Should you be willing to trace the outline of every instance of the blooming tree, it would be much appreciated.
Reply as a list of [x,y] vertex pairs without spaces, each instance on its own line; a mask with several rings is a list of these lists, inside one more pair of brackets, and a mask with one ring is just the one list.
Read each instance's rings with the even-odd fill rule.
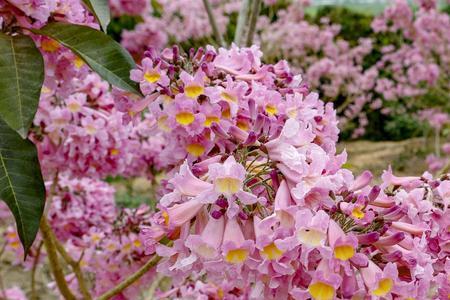
[[[1,182],[5,187],[1,194],[16,218],[18,234],[12,225],[7,228],[5,250],[16,254],[18,264],[29,270],[33,281],[37,268],[48,261],[53,279],[49,287],[66,299],[134,299],[161,276],[170,277],[169,288],[155,291],[158,298],[187,299],[349,299],[353,297],[380,299],[442,299],[449,295],[449,234],[450,176],[444,173],[435,178],[427,172],[417,177],[395,177],[390,169],[383,173],[381,184],[372,185],[372,173],[367,171],[357,176],[344,167],[347,156],[345,152],[337,153],[338,119],[332,104],[321,101],[318,94],[309,90],[302,77],[283,60],[270,65],[262,62],[263,54],[257,46],[239,47],[244,43],[252,43],[261,1],[243,1],[236,43],[227,48],[208,46],[184,53],[176,46],[159,50],[138,41],[133,54],[143,58],[136,67],[125,51],[97,29],[106,27],[104,3],[69,1],[31,5],[22,3],[0,2],[4,29],[0,40],[9,41],[10,57],[0,59],[0,69],[12,66],[16,77],[1,78],[0,93],[17,94],[19,114],[1,108],[0,139]],[[104,180],[109,176],[146,176],[153,178],[163,173],[164,178],[158,186],[156,210],[144,205],[134,209],[122,209],[114,203],[114,188]],[[222,27],[212,15],[211,4],[206,0],[196,13],[207,15],[217,42],[221,43]],[[17,62],[27,55],[34,55],[35,70],[25,70]],[[0,292],[2,297],[22,299],[24,293],[13,287]],[[24,116],[21,109],[22,101],[31,101],[38,112]],[[133,11],[134,6],[119,2],[111,4],[114,14],[121,10]],[[40,222],[40,233],[32,246],[45,199],[47,210]],[[24,92],[22,78],[33,82],[34,91]],[[0,210],[1,220],[9,220],[9,213],[3,206]],[[25,142],[15,130],[30,140]],[[68,267],[65,273],[61,261]]]

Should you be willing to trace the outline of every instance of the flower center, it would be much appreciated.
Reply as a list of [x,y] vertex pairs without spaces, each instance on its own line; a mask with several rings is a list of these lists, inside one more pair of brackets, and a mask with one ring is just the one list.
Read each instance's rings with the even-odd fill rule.
[[239,128],[244,131],[248,131],[249,127],[247,123],[248,122],[242,121],[238,121],[236,125]]
[[18,249],[20,246],[20,245],[19,241],[14,241],[10,243],[9,242],[9,246],[14,249]]
[[393,280],[389,278],[385,278],[381,280],[380,280],[378,284],[378,288],[373,291],[372,294],[376,296],[384,297],[386,295],[391,291],[393,284]]
[[187,125],[191,124],[194,120],[195,119],[193,114],[189,112],[181,112],[176,115],[176,121],[181,125],[187,126]]
[[79,57],[77,56],[74,60],[74,64],[77,69],[79,69],[85,64],[83,60]]
[[365,214],[361,209],[361,207],[360,206],[356,206],[352,211],[352,216],[358,219],[360,219],[364,218]]
[[120,154],[120,150],[115,148],[114,148],[110,150],[110,155],[115,156],[119,154]]
[[233,264],[237,264],[241,263],[245,261],[248,255],[248,250],[244,249],[236,249],[230,251],[226,254],[225,259],[226,261]]
[[270,260],[274,260],[278,259],[282,256],[283,252],[273,243],[269,244],[270,245],[265,246],[261,252],[261,255],[265,258]]
[[216,252],[214,248],[206,244],[201,244],[195,249],[198,254],[205,258],[210,259],[214,258],[216,254]]
[[334,295],[334,289],[331,285],[321,282],[317,282],[315,283],[310,285],[308,289],[309,292],[313,298],[313,299],[318,300],[329,300],[333,299]]
[[162,216],[164,220],[164,223],[167,227],[169,224],[169,216],[167,212],[163,211],[162,214]]
[[238,179],[229,177],[226,177],[222,178],[217,178],[215,182],[216,191],[223,194],[234,194],[238,192],[240,190],[241,186],[241,181]]
[[161,130],[165,132],[169,132],[171,131],[169,126],[167,125],[167,121],[166,123],[168,117],[166,116],[161,116],[158,120],[157,122],[158,126]]
[[154,83],[158,81],[160,79],[161,75],[157,72],[153,72],[155,71],[151,72],[146,72],[144,75],[145,80],[150,83]]
[[311,229],[301,229],[298,233],[297,235],[300,242],[307,245],[312,247],[316,247],[320,246],[325,238],[325,234],[322,232],[317,230]]
[[201,156],[204,152],[205,151],[205,147],[203,145],[196,143],[192,144],[188,144],[186,148],[187,152],[193,156],[197,157]]
[[272,116],[276,114],[278,111],[277,107],[273,105],[269,104],[265,106],[265,110],[268,114]]
[[44,51],[49,52],[54,52],[59,49],[60,45],[57,41],[53,40],[45,40],[41,42],[41,46]]
[[196,98],[204,92],[204,88],[202,86],[196,85],[189,85],[185,87],[185,93],[187,97],[195,99]]
[[355,253],[354,248],[350,245],[344,245],[340,246],[336,246],[334,249],[334,255],[337,259],[345,261],[353,257]]
[[97,129],[95,128],[96,127],[90,124],[88,124],[85,129],[86,129],[86,132],[90,135],[94,135],[97,131]]
[[210,127],[212,123],[219,123],[220,119],[219,117],[215,116],[209,116],[205,118],[204,126],[209,127]]
[[231,117],[231,112],[229,108],[228,108],[223,111],[222,112],[222,117],[225,119],[230,119]]
[[75,113],[79,111],[81,107],[81,105],[77,102],[72,102],[68,104],[67,107],[70,112]]

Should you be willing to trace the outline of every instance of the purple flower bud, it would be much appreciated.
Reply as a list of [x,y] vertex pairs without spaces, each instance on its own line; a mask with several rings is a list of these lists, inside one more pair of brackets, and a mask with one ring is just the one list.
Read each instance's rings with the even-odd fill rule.
[[216,202],[216,203],[219,207],[224,208],[224,209],[228,207],[228,202],[225,198],[221,197],[222,198],[218,198]]
[[378,241],[380,236],[381,235],[377,232],[371,232],[365,234],[357,235],[358,243],[364,245],[370,245]]
[[392,224],[392,222],[386,222],[380,230],[379,233],[381,235],[385,234],[389,228]]
[[394,206],[396,209],[384,214],[383,217],[386,220],[393,221],[397,221],[407,214],[407,208],[398,206]]
[[227,133],[219,124],[215,123],[212,123],[210,127],[213,132],[218,136],[225,139],[229,139],[230,137]]
[[248,220],[249,217],[248,216],[245,212],[241,211],[242,212],[239,212],[238,216],[243,220]]
[[195,48],[190,48],[189,51],[189,58],[193,59],[195,54]]
[[438,187],[440,185],[439,181],[435,180],[434,180],[430,182],[429,183],[429,184],[433,189]]
[[397,250],[390,253],[386,253],[381,255],[383,259],[389,262],[395,262],[401,259],[402,257],[403,256],[401,251],[399,250]]
[[277,189],[278,191],[278,188],[280,184],[278,176],[277,170],[272,170],[269,175],[270,175],[271,181],[272,181],[272,185],[276,191]]
[[405,233],[401,232],[398,232],[386,237],[381,237],[376,243],[377,245],[388,246],[392,246],[397,244],[402,241],[405,237]]
[[373,186],[368,196],[369,200],[369,201],[373,201],[376,200],[376,199],[380,193],[381,192],[381,188],[378,185],[374,185],[376,186]]
[[427,239],[428,243],[428,247],[433,253],[438,254],[440,251],[441,250],[439,244],[439,240],[436,236],[435,238],[429,238]]
[[207,75],[209,74],[209,70],[208,65],[207,63],[202,63],[201,66],[201,70]]
[[153,61],[153,65],[154,67],[158,65],[161,61],[161,58],[157,57],[159,58],[155,58]]
[[334,205],[330,208],[330,212],[328,213],[332,214],[335,213],[338,209],[339,208],[335,205]]
[[205,50],[202,47],[198,48],[198,49],[195,55],[194,60],[200,60],[203,55],[204,51]]
[[168,68],[168,74],[169,78],[173,79],[175,75],[175,69],[173,65],[170,65]]
[[179,49],[177,45],[175,45],[172,47],[173,57],[173,62],[176,64],[179,58]]
[[223,212],[219,210],[216,210],[212,212],[211,215],[214,219],[218,219],[222,217],[223,216]]
[[260,114],[257,115],[255,123],[253,127],[253,130],[256,132],[260,132],[263,127],[265,120],[267,117],[260,113]]
[[256,143],[257,141],[257,136],[255,132],[250,132],[246,141],[244,141],[243,145],[246,146],[252,145]]
[[361,189],[368,185],[371,181],[373,177],[372,173],[370,171],[366,170],[361,175],[356,178],[350,187],[350,189],[348,190],[355,191],[359,190]]
[[234,125],[233,125],[229,127],[229,132],[231,136],[232,136],[240,142],[242,143],[247,140],[248,136],[248,133],[245,131]]

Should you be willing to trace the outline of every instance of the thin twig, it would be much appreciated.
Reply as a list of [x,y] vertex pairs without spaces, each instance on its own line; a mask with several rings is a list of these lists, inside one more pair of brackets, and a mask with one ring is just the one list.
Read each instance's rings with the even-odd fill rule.
[[6,247],[8,243],[6,240],[3,244],[1,249],[0,250],[0,259],[1,257],[5,251]]
[[36,293],[36,275],[37,265],[38,265],[42,247],[43,245],[43,241],[41,241],[37,247],[35,256],[31,272],[31,299],[34,300],[38,299],[38,297]]
[[213,14],[212,8],[210,3],[209,0],[203,0],[203,3],[208,16],[209,21],[213,31],[213,33],[215,37],[217,42],[220,46],[225,47],[225,43],[221,34],[218,28],[215,18]]
[[161,257],[155,254],[152,259],[151,259],[144,265],[138,270],[130,276],[128,277],[124,280],[118,285],[109,291],[97,298],[97,300],[105,300],[109,299],[118,294],[134,283],[138,280],[161,260]]
[[261,5],[261,0],[253,0],[253,3],[251,11],[250,20],[248,28],[246,42],[246,46],[249,47],[253,44],[253,38],[256,30],[256,26],[257,20],[259,16]]
[[69,288],[65,279],[64,273],[60,264],[57,253],[56,248],[50,233],[50,228],[44,215],[41,220],[40,228],[47,254],[51,270],[55,281],[61,294],[65,299],[72,300],[76,300],[76,298]]
[[241,6],[238,17],[236,31],[235,30],[234,42],[237,46],[241,46],[242,40],[247,23],[248,19],[248,15],[250,3],[250,0],[243,0]]
[[6,291],[3,281],[2,273],[0,269],[0,299],[7,299],[6,296]]
[[450,171],[450,159],[449,162],[437,173],[440,175],[444,175]]

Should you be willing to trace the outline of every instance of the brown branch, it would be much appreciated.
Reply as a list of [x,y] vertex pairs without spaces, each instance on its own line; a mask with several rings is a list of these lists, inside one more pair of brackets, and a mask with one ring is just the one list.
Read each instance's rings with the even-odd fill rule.
[[209,0],[203,0],[203,3],[208,16],[209,21],[212,28],[213,33],[217,42],[220,46],[225,47],[225,43],[221,34],[218,28],[215,18],[213,14],[212,8],[210,3]]
[[81,258],[79,261],[75,261],[67,252],[63,246],[56,237],[54,233],[50,227],[49,234],[53,241],[57,251],[62,257],[71,267],[76,276],[79,288],[80,291],[83,296],[83,299],[87,300],[91,300],[92,298],[87,287],[85,279],[80,266],[80,262]]
[[64,273],[59,261],[55,245],[51,235],[51,229],[44,215],[41,220],[40,227],[41,232],[48,257],[50,268],[59,290],[62,296],[67,300],[76,300],[76,298],[68,286],[65,278]]

